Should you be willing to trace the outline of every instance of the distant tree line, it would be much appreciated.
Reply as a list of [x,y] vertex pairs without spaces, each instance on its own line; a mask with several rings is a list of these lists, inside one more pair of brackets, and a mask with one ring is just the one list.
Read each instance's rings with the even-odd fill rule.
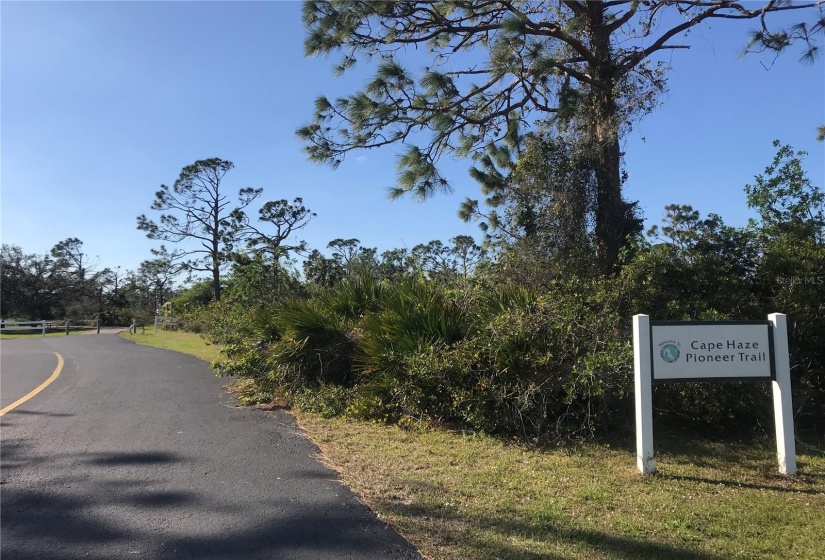
[[56,244],[47,255],[29,254],[17,245],[3,244],[0,254],[0,316],[6,319],[41,320],[70,318],[75,320],[100,318],[102,324],[125,325],[134,317],[152,317],[176,292],[174,279],[178,273],[178,268],[163,249],[157,251],[153,258],[143,261],[136,270],[122,271],[118,268],[97,269],[97,261],[84,252],[82,240],[76,238],[69,238]]

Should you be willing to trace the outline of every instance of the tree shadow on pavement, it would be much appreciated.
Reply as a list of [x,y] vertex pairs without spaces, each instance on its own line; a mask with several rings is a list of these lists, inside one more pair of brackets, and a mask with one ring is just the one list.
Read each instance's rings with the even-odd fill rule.
[[[165,451],[120,452],[33,457],[23,442],[3,442],[3,465],[16,469],[3,486],[2,532],[2,558],[56,560],[80,557],[98,559],[124,558],[133,555],[155,559],[236,559],[267,558],[296,560],[393,558],[420,560],[420,555],[390,527],[377,520],[367,507],[350,498],[347,490],[333,482],[340,496],[330,505],[320,491],[293,491],[289,499],[269,499],[271,489],[259,488],[259,501],[265,503],[264,514],[247,519],[245,503],[222,501],[209,491],[171,486],[163,473],[172,468],[191,470],[193,478],[206,476],[191,459]],[[48,461],[58,466],[59,475],[36,481]],[[307,471],[291,477],[315,484],[324,477]]]

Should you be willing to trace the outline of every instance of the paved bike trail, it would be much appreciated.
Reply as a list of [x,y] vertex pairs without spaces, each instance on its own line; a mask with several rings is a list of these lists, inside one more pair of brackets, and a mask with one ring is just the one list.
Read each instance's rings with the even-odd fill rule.
[[290,414],[237,407],[204,361],[176,353],[134,344],[111,334],[2,341],[0,348],[1,383],[24,376],[36,378],[30,368],[41,367],[44,381],[56,366],[55,351],[66,360],[60,375],[37,395],[0,418],[2,429],[2,558],[52,560],[73,558],[230,559],[419,559],[419,553],[337,481],[336,474],[315,460],[317,449],[302,434]]

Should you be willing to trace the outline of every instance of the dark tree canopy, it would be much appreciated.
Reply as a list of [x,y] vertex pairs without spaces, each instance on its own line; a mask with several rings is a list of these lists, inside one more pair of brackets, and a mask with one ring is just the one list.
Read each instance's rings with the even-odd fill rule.
[[183,168],[179,177],[172,186],[162,185],[156,195],[151,209],[163,212],[158,223],[150,220],[144,214],[138,217],[138,229],[145,231],[148,238],[177,243],[186,240],[195,242],[193,246],[176,251],[173,256],[175,260],[192,257],[183,264],[188,270],[211,272],[215,300],[219,300],[221,291],[220,272],[222,265],[228,261],[245,223],[244,209],[261,195],[262,189],[243,188],[238,191],[237,200],[229,199],[222,184],[223,177],[234,167],[232,162],[217,158],[203,159]]
[[55,274],[55,262],[47,255],[25,254],[21,248],[15,245],[3,244],[0,253],[0,318],[19,318],[35,320],[51,317],[52,309],[58,306],[60,297],[59,282]]
[[68,238],[54,245],[48,255],[26,254],[19,246],[3,244],[0,253],[0,317],[7,319],[21,319],[38,320],[59,318],[90,319],[96,316],[105,321],[110,318],[109,310],[116,304],[119,296],[118,291],[119,273],[107,268],[96,272],[97,259],[91,260],[83,251],[83,242],[77,238]]
[[749,206],[757,211],[764,227],[787,233],[793,233],[802,238],[809,238],[820,244],[825,243],[825,192],[811,181],[803,167],[803,160],[807,153],[803,151],[796,151],[789,145],[783,145],[777,139],[773,144],[777,151],[775,158],[763,173],[755,176],[753,185],[747,184],[745,188]]
[[58,243],[51,249],[50,254],[55,260],[55,266],[62,269],[69,271],[80,281],[85,280],[87,275],[95,265],[83,251],[83,242],[77,238],[68,238]]
[[139,266],[137,273],[142,285],[150,287],[154,303],[154,310],[157,314],[163,305],[168,301],[172,291],[173,280],[180,271],[180,265],[176,264],[172,256],[165,247],[161,245],[160,249],[152,251],[154,258],[142,261]]
[[[360,92],[334,100],[318,97],[312,122],[297,130],[310,160],[338,166],[350,150],[404,143],[406,149],[399,157],[397,186],[391,191],[392,197],[410,193],[420,200],[451,186],[435,165],[445,153],[461,157],[479,154],[506,136],[512,122],[519,121],[527,130],[548,119],[570,129],[589,146],[597,185],[594,232],[596,247],[606,271],[614,266],[627,229],[627,203],[622,198],[621,154],[619,142],[623,127],[651,110],[665,85],[663,67],[654,60],[657,52],[690,47],[683,42],[687,30],[710,20],[754,20],[758,25],[746,50],[781,50],[797,40],[806,44],[804,57],[813,58],[818,50],[813,37],[825,28],[822,6],[818,2],[792,3],[781,0],[746,2],[699,0],[618,0],[599,2],[568,0],[502,2],[497,0],[420,2],[319,0],[304,2],[303,19],[309,33],[304,44],[307,55],[342,54],[336,73],[343,73],[365,59],[375,64],[375,75]],[[425,52],[429,63],[418,75],[401,64],[407,51]],[[772,27],[772,13],[791,10],[799,12],[800,23],[788,29]]]
[[571,252],[587,252],[594,219],[596,183],[592,163],[587,156],[564,139],[547,134],[531,134],[522,139],[515,128],[502,142],[488,148],[477,160],[478,166],[470,169],[470,176],[480,184],[485,199],[486,212],[477,200],[466,199],[459,211],[459,217],[466,221],[477,220],[486,235],[486,244],[493,246],[509,246],[524,241],[535,242],[543,254],[559,259],[571,258]]
[[306,250],[306,243],[302,241],[296,241],[290,244],[286,243],[294,233],[303,228],[318,215],[304,206],[302,198],[297,197],[291,203],[284,199],[266,202],[259,211],[259,221],[267,225],[259,229],[244,216],[242,220],[242,225],[247,237],[248,246],[259,250],[276,261],[290,252],[302,252]]

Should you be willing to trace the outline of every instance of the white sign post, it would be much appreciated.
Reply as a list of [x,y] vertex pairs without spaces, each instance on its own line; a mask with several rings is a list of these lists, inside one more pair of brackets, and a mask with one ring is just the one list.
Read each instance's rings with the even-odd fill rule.
[[792,408],[790,371],[787,332],[787,320],[785,314],[773,313],[768,316],[774,333],[775,363],[775,378],[772,385],[777,446],[777,455],[780,473],[786,475],[792,475],[797,472],[794,431]]
[[782,314],[771,314],[768,321],[684,322],[652,322],[647,315],[635,315],[633,320],[635,391],[637,442],[637,467],[644,474],[654,473],[652,417],[652,384],[697,381],[763,381],[772,380],[777,439],[777,448],[780,473],[790,475],[796,472],[786,317]]
[[651,474],[655,472],[653,444],[652,397],[652,386],[650,324],[650,317],[642,314],[633,316],[634,356],[635,398],[637,452],[636,457],[638,470],[643,474]]

